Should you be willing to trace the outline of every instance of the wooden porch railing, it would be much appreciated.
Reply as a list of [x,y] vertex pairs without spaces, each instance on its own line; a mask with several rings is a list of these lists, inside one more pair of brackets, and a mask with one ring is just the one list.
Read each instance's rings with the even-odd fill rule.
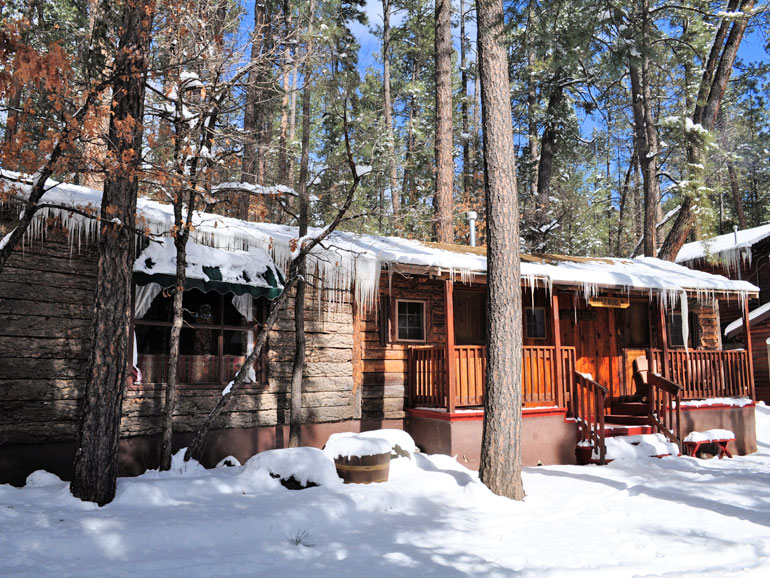
[[[557,405],[563,407],[572,388],[575,360],[575,347],[562,347],[561,371],[557,373],[555,347],[541,346],[523,347],[522,356],[522,405]],[[445,348],[438,346],[416,346],[409,348],[408,361],[410,407],[448,408],[448,384]],[[455,346],[454,357],[456,381],[455,406],[460,408],[483,406],[486,371],[486,346]],[[562,383],[558,383],[557,376],[560,372]]]
[[592,453],[598,454],[598,463],[603,466],[606,456],[605,433],[604,427],[605,411],[609,390],[592,379],[588,375],[578,372],[574,372],[574,385],[570,399],[570,414],[576,419],[579,429],[579,447],[592,448]]
[[668,372],[664,371],[663,354],[661,350],[655,348],[652,352],[653,358],[652,371],[662,374],[669,380],[683,387],[682,400],[715,397],[753,397],[752,384],[748,354],[747,350],[668,350]]
[[672,442],[677,444],[681,451],[681,430],[680,407],[682,387],[658,374],[650,372],[647,379],[648,386],[648,415],[652,425]]

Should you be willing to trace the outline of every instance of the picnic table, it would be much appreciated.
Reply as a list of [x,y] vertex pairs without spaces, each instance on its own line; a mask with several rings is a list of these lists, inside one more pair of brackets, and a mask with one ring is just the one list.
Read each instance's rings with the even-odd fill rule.
[[691,432],[683,441],[685,452],[692,457],[697,457],[698,452],[703,445],[713,444],[717,446],[718,450],[718,458],[722,459],[725,455],[730,458],[733,457],[727,446],[729,442],[735,441],[735,436],[732,431],[719,429],[714,429],[701,432]]

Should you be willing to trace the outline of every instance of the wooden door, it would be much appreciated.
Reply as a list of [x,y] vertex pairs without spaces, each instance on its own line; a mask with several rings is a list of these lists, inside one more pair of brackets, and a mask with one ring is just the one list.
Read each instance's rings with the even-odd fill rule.
[[453,294],[455,345],[486,345],[486,290],[465,290],[455,287]]
[[587,307],[581,304],[576,308],[560,309],[560,325],[562,345],[576,347],[576,368],[578,372],[590,374],[600,384],[610,389],[610,396],[620,395],[621,371],[622,363],[617,344],[617,318],[615,309]]

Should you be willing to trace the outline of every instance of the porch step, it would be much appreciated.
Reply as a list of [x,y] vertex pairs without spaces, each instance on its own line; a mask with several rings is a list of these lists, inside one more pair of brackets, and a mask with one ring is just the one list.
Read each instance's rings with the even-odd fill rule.
[[638,402],[620,402],[612,404],[611,408],[612,414],[642,416],[647,416],[648,412],[648,406],[646,403]]
[[611,424],[605,424],[604,431],[606,437],[632,436],[639,435],[649,434],[653,433],[653,428],[649,425],[633,425]]
[[620,414],[611,414],[605,417],[605,423],[613,424],[632,425],[645,425],[649,424],[647,416]]

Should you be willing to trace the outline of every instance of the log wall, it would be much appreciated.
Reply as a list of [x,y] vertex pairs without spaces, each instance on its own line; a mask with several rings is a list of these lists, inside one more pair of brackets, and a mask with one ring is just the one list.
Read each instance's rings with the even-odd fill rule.
[[75,438],[78,426],[78,401],[82,394],[90,345],[91,314],[96,276],[96,245],[83,246],[79,252],[76,246],[72,252],[66,235],[53,229],[44,242],[36,240],[15,251],[0,274],[0,446],[9,443],[31,443],[49,440],[69,440]]
[[[79,401],[82,395],[90,343],[91,314],[96,280],[97,245],[91,243],[71,252],[67,235],[53,229],[44,242],[36,241],[13,253],[0,279],[0,445],[75,441],[79,421]],[[352,419],[358,411],[358,403],[353,386],[353,308],[349,296],[309,290],[305,306],[307,345],[303,400],[303,420],[309,423],[329,423]],[[243,428],[288,424],[290,376],[294,352],[293,300],[291,299],[268,338],[268,383],[244,388],[236,394],[230,405],[215,425],[216,429]],[[159,432],[164,393],[162,384],[128,385],[125,393],[121,428],[123,437],[150,435]],[[222,386],[181,386],[174,425],[177,432],[193,432],[200,426],[221,395]],[[378,405],[372,391],[369,406]]]

